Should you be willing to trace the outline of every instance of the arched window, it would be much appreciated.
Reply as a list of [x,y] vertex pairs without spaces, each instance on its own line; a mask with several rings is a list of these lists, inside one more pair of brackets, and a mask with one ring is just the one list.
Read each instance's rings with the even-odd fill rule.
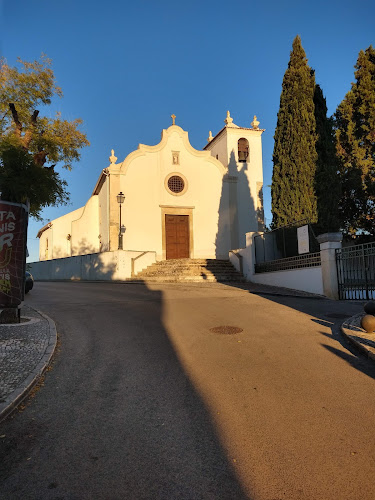
[[246,162],[248,158],[249,154],[249,144],[248,140],[244,138],[240,138],[238,141],[238,161],[241,162]]

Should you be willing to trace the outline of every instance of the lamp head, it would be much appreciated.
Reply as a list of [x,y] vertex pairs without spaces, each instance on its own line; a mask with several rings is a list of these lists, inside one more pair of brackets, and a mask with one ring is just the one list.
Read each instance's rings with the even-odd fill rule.
[[121,204],[123,203],[125,199],[125,195],[124,195],[121,190],[120,192],[117,196],[117,201],[120,205]]

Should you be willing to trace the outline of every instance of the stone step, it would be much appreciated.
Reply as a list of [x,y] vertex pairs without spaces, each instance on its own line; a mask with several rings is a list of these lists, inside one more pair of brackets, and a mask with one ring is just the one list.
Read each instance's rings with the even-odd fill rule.
[[228,263],[229,264],[206,264],[208,265],[192,263],[174,264],[163,264],[155,263],[148,267],[148,269],[166,269],[164,270],[171,269],[210,269],[214,270],[225,269],[234,269],[232,265]]
[[152,265],[165,266],[174,266],[195,265],[199,265],[207,266],[215,265],[213,266],[220,265],[229,266],[232,264],[228,261],[223,260],[205,259],[175,259],[177,260],[172,260],[158,261]]
[[152,264],[154,265],[149,266],[149,268],[156,269],[163,269],[165,270],[174,269],[178,270],[183,269],[197,269],[197,270],[201,269],[205,269],[220,270],[220,269],[227,270],[233,269],[233,267],[228,265],[229,266],[219,265],[195,265],[197,264],[183,265],[178,266],[176,265],[171,265],[167,266],[163,265],[158,265]]
[[163,270],[149,270],[141,272],[136,276],[158,276],[162,275],[181,276],[200,276],[198,275],[215,276],[219,275],[226,276],[230,276],[234,274],[240,274],[232,270],[222,270],[215,272],[205,269],[203,269],[198,272],[189,271],[189,270],[178,271],[174,272],[170,270],[168,272]]
[[185,262],[206,263],[225,263],[230,264],[230,260],[220,259],[202,259],[198,258],[196,259],[184,258],[182,259],[171,259],[160,261],[157,262],[160,264],[181,263]]
[[154,282],[200,282],[209,281],[214,282],[221,281],[242,282],[246,280],[233,266],[229,261],[210,259],[178,259],[172,260],[160,261],[153,264],[139,273],[132,279]]
[[233,269],[235,268],[231,265],[207,265],[195,264],[173,265],[163,265],[155,264],[150,265],[149,268],[158,269],[167,269],[165,270],[172,269],[215,269],[213,270],[220,269]]
[[162,263],[153,263],[152,266],[159,267],[167,268],[174,267],[178,268],[185,267],[201,267],[216,268],[220,267],[227,268],[232,268],[233,266],[229,263],[206,263],[208,264],[202,263],[188,262],[176,263],[174,262],[170,264],[165,264],[164,262]]
[[135,278],[129,279],[132,281],[157,282],[167,283],[184,282],[242,282],[246,281],[243,277],[239,276],[233,276],[229,277],[221,276],[209,276],[205,277],[201,276],[187,276],[181,277],[173,276],[148,276],[140,277],[138,274]]

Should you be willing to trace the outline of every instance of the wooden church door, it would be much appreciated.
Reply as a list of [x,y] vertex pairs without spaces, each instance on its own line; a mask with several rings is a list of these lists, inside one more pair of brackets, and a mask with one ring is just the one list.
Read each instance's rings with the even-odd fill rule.
[[190,256],[189,241],[189,215],[165,215],[165,224],[166,246],[166,259],[174,259],[189,258]]

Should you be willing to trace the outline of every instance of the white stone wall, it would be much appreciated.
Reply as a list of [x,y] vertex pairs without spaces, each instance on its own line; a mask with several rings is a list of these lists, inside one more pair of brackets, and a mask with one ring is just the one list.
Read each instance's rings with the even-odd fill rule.
[[73,256],[98,252],[100,247],[99,230],[99,213],[98,196],[92,196],[84,207],[78,209],[52,221],[51,222],[51,227],[45,230],[40,236],[39,251],[39,259],[42,260],[58,259]]
[[[205,147],[215,158],[217,154],[224,166],[228,168],[228,174],[230,178],[237,177],[236,188],[232,185],[229,189],[230,196],[229,205],[231,213],[230,217],[232,230],[231,243],[232,248],[245,247],[245,236],[246,232],[262,230],[264,223],[263,202],[259,196],[260,191],[262,195],[263,179],[262,150],[261,137],[263,130],[237,127],[231,124],[223,129],[213,141]],[[246,162],[238,162],[238,141],[241,137],[247,139],[249,146],[249,156]]]
[[[245,232],[257,229],[256,202],[256,185],[262,180],[261,131],[229,128],[215,141],[216,145],[212,152],[195,150],[189,143],[188,134],[175,124],[162,132],[161,142],[154,146],[141,145],[122,162],[116,163],[117,159],[112,153],[110,166],[103,170],[92,196],[84,207],[53,221],[51,227],[42,233],[40,241],[40,260],[118,250],[119,218],[119,207],[116,197],[120,190],[125,194],[125,200],[122,206],[122,224],[127,228],[123,238],[123,249],[131,251],[154,251],[158,260],[165,259],[165,236],[163,232],[163,221],[166,213],[190,215],[190,258],[227,258],[230,249],[241,245]],[[166,178],[172,173],[183,176],[188,188],[181,195],[174,195],[166,187]],[[247,164],[237,162],[237,142],[240,137],[248,138],[250,146],[250,160]],[[45,249],[47,238],[49,246],[48,255]],[[174,153],[178,153],[178,162],[174,161]],[[220,157],[217,161],[215,150]]]
[[106,252],[104,251],[109,251],[109,181],[107,177],[103,175],[103,183],[100,190],[98,194],[99,209],[99,232],[100,236],[99,243],[99,251]]
[[[36,281],[80,280],[97,281],[125,280],[131,278],[132,260],[142,253],[139,252],[112,251],[59,259],[54,259],[42,262],[29,263],[31,273]],[[139,272],[156,260],[155,254],[149,253],[135,261],[136,272]]]
[[71,256],[71,240],[68,239],[68,235],[72,235],[72,221],[80,217],[84,210],[84,206],[63,216],[51,221],[51,227],[43,232],[40,237],[39,250],[39,260],[47,260],[55,258],[62,258]]
[[[255,261],[255,252],[254,237],[257,233],[251,232],[246,235],[246,247],[235,251],[242,256],[243,269],[243,273],[246,278],[250,282],[287,288],[322,295],[325,293],[323,285],[323,275],[322,266],[308,268],[294,269],[289,270],[260,273],[255,273],[254,269]],[[236,269],[239,270],[239,259],[231,252],[228,257]]]
[[52,233],[53,232],[48,229],[43,232],[40,236],[39,241],[39,261],[44,261],[49,259],[50,258],[49,253],[50,237],[51,238]]
[[81,255],[95,253],[99,251],[100,244],[100,240],[99,236],[100,232],[99,225],[99,200],[98,196],[92,196],[88,201],[85,206],[80,217],[72,221],[71,228],[71,251],[72,251],[71,255]]
[[283,287],[306,292],[322,295],[324,294],[322,276],[322,269],[321,266],[315,267],[271,272],[254,274],[251,281],[255,283],[265,284],[274,286]]
[[[191,211],[193,236],[193,245],[191,249],[191,257],[204,257],[211,258],[226,256],[230,247],[228,237],[217,239],[220,203],[222,192],[225,169],[221,163],[215,159],[207,152],[197,151],[189,145],[187,133],[177,126],[173,126],[164,131],[161,143],[156,146],[147,146],[141,145],[139,150],[131,154],[122,164],[120,179],[120,188],[126,196],[122,211],[122,220],[127,229],[124,238],[124,249],[133,250],[154,250],[159,260],[165,258],[163,251],[162,217],[164,213],[168,213],[168,207],[175,210],[181,209],[181,215],[186,209]],[[166,178],[173,173],[182,176],[187,183],[187,190],[181,195],[171,194],[165,187]],[[173,152],[179,152],[179,164],[173,164]]]

